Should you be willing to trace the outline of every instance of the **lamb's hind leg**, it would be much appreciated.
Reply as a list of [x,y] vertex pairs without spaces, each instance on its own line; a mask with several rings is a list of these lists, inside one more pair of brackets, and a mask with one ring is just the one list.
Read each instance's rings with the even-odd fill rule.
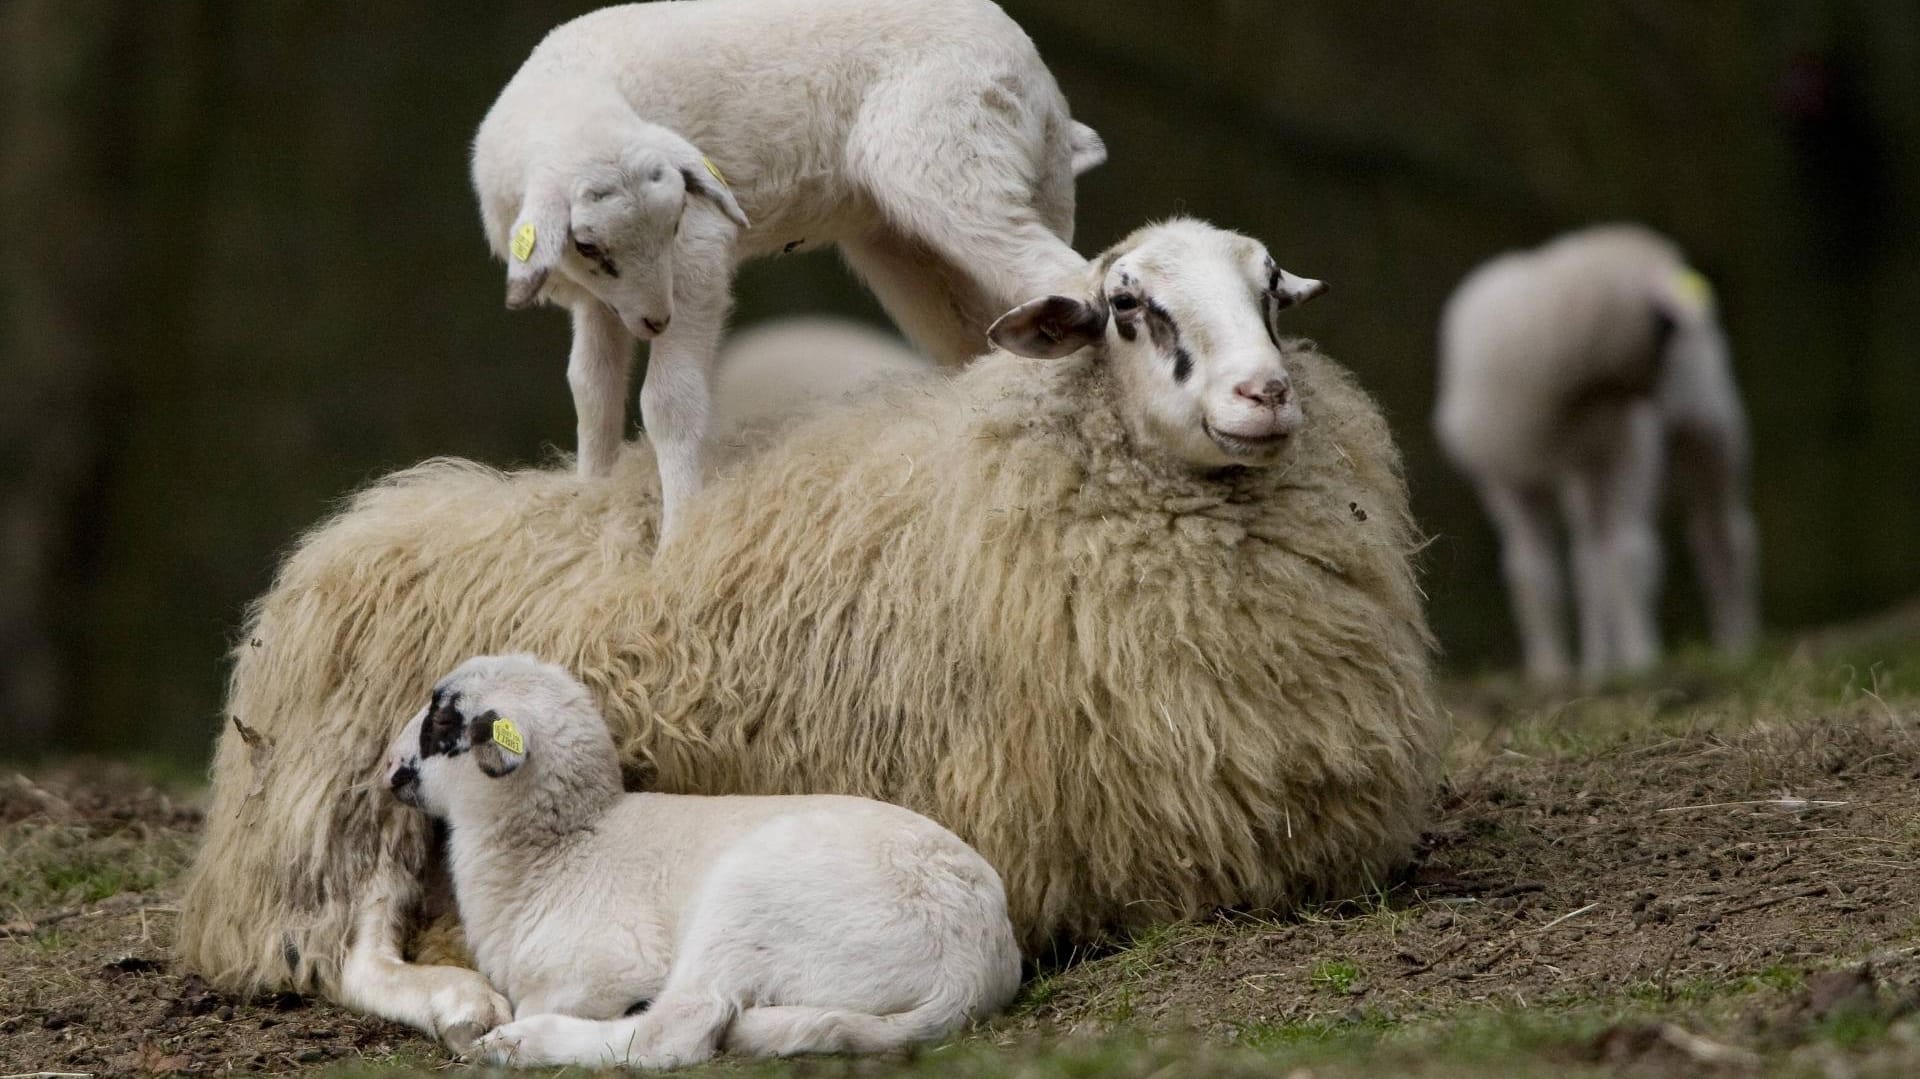
[[414,1027],[436,1037],[456,1051],[466,1051],[483,1033],[511,1019],[512,1007],[477,971],[447,966],[425,966],[406,962],[401,953],[408,915],[418,899],[419,883],[383,854],[375,873],[355,903],[353,938],[340,972],[338,993],[341,1004]]
[[948,264],[940,255],[882,226],[838,244],[843,258],[870,289],[897,327],[921,349],[942,363],[961,364],[990,350],[986,329],[1006,309],[987,302],[967,274]]
[[1709,623],[1715,647],[1735,657],[1750,651],[1758,631],[1757,546],[1754,521],[1745,499],[1745,449],[1738,432],[1682,430],[1673,447],[1676,485],[1684,501],[1688,538],[1697,575],[1708,606]]
[[[968,276],[993,317],[1037,296],[1085,289],[1087,264],[1070,246],[1072,203],[1060,188],[1071,191],[1071,149],[1065,132],[1048,132],[1046,119],[1019,98],[1018,89],[983,71],[971,80],[904,78],[871,97],[849,138],[848,168],[896,234],[932,252]],[[910,140],[899,137],[903,129],[915,133]]]

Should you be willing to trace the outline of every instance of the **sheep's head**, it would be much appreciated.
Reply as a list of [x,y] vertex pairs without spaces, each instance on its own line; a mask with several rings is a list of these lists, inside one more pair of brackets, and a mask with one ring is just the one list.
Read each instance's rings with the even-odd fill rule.
[[589,141],[565,161],[539,164],[508,237],[506,306],[519,309],[537,301],[555,271],[612,309],[635,338],[650,339],[665,330],[673,315],[674,249],[688,205],[704,200],[741,229],[748,221],[720,173],[688,140],[654,124]]
[[1029,301],[998,319],[988,333],[994,343],[1016,354],[1044,358],[1064,356],[1090,345],[1099,345],[1121,391],[1121,410],[1135,437],[1198,469],[1267,464],[1277,459],[1304,419],[1280,347],[1279,312],[1321,294],[1326,285],[1279,269],[1262,244],[1253,239],[1194,220],[1177,220],[1141,229],[1096,260],[1094,289],[1088,297],[1050,296]]
[[[564,786],[609,788],[617,795],[619,780],[613,742],[586,688],[563,669],[525,655],[471,658],[434,685],[429,703],[413,715],[389,746],[384,765],[386,787],[401,801],[441,818],[515,799],[531,771],[565,776]],[[540,768],[528,767],[537,758]]]

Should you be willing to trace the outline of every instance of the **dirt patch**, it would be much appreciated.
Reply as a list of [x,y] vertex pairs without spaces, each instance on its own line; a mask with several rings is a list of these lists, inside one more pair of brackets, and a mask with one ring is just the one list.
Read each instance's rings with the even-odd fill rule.
[[[177,909],[171,887],[200,828],[200,811],[124,766],[76,763],[34,776],[0,776],[0,848],[10,892],[39,902],[0,914],[0,1074],[40,1071],[87,1072],[106,1075],[228,1071],[283,1071],[345,1059],[435,1058],[435,1049],[408,1029],[286,994],[247,1002],[212,992],[198,977],[180,974],[170,955]],[[143,874],[161,878],[153,890],[122,891],[104,898],[90,894],[143,878]]]
[[1382,893],[1282,923],[1237,917],[1145,936],[1138,947],[1081,965],[1050,980],[1030,1022],[1081,1026],[1145,1020],[1227,1033],[1330,1020],[1388,1022],[1476,1005],[1525,1007],[1625,1000],[1660,1005],[1749,986],[1790,989],[1809,971],[1873,956],[1881,978],[1899,986],[1920,981],[1920,741],[1912,731],[1913,718],[1861,715],[1841,723],[1810,720],[1730,736],[1661,737],[1577,759],[1548,760],[1502,751],[1454,780],[1416,872]]

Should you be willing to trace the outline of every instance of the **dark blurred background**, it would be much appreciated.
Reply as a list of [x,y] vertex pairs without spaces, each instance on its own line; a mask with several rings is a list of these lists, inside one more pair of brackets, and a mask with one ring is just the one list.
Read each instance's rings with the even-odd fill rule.
[[[524,464],[573,441],[563,313],[508,314],[467,183],[466,146],[484,110],[542,33],[591,3],[0,0],[0,665],[0,757],[92,749],[197,761],[219,721],[226,646],[282,550],[343,494],[374,475],[437,453]],[[1146,220],[1184,211],[1260,236],[1288,268],[1335,285],[1293,323],[1361,374],[1396,424],[1427,530],[1426,584],[1449,665],[1463,672],[1508,663],[1515,650],[1491,537],[1470,491],[1439,457],[1428,428],[1438,307],[1461,274],[1489,255],[1595,219],[1638,219],[1675,236],[1718,286],[1755,432],[1766,620],[1778,632],[1875,611],[1920,586],[1920,4],[1879,0],[1761,5],[1740,0],[1410,4],[1395,0],[1006,0],[1112,158],[1082,180],[1079,248],[1094,252]],[[739,322],[824,310],[881,318],[831,253],[758,263],[742,275]],[[1697,635],[1701,621],[1685,565],[1670,558],[1666,621],[1676,641]]]

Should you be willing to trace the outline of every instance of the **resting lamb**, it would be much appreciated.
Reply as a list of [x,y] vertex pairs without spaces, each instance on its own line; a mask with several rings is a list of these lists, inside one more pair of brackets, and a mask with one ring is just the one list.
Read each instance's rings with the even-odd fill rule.
[[1080,277],[1086,264],[1071,250],[1075,174],[1105,159],[1099,137],[1070,118],[1066,101],[1025,33],[990,0],[696,0],[610,7],[566,23],[539,44],[487,114],[474,141],[473,174],[488,243],[507,265],[508,307],[549,300],[572,310],[573,342],[567,370],[578,419],[578,469],[583,476],[605,476],[620,446],[632,337],[652,341],[640,411],[660,461],[665,534],[672,535],[680,507],[704,483],[714,354],[731,304],[731,279],[737,262],[803,247],[835,243],[902,329],[937,359],[958,364],[984,351],[987,323],[1014,303]]
[[665,1067],[698,1062],[723,1049],[750,1055],[879,1051],[932,1040],[1003,1008],[1019,988],[1020,958],[1000,881],[991,866],[956,836],[922,816],[883,802],[835,796],[704,797],[623,793],[616,747],[587,687],[558,666],[518,655],[472,658],[444,678],[388,748],[384,779],[397,798],[449,823],[449,863],[466,937],[480,971],[513,1002],[515,1020],[483,1037],[474,1054],[503,1064]]

